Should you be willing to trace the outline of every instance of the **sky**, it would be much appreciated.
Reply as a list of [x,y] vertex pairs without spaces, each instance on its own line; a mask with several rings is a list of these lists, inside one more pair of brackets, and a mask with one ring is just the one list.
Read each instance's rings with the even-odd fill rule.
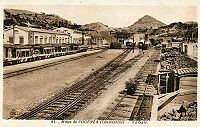
[[166,24],[169,24],[174,22],[178,22],[197,21],[197,7],[193,6],[139,6],[131,5],[133,6],[121,5],[113,5],[115,6],[107,5],[55,5],[57,6],[51,5],[44,5],[40,6],[36,5],[10,5],[8,6],[4,6],[4,8],[20,9],[27,10],[40,13],[41,12],[43,12],[47,14],[55,14],[60,16],[61,17],[71,21],[74,23],[80,24],[82,25],[95,22],[101,22],[106,25],[110,27],[126,27],[131,25],[139,19],[145,15],[149,15]]

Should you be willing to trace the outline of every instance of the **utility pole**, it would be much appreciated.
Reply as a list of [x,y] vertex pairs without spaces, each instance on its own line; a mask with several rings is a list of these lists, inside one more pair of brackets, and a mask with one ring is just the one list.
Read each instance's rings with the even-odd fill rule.
[[82,34],[82,45],[84,45],[84,39],[85,31],[83,29]]
[[12,40],[13,42],[11,43],[16,44],[14,43],[15,39],[15,25],[13,25],[13,36]]

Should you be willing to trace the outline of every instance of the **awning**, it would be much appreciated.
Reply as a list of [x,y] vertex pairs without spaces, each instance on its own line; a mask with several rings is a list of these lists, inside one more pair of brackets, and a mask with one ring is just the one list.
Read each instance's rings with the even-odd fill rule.
[[16,51],[30,51],[30,49],[16,49]]
[[46,47],[43,49],[53,49],[53,47]]
[[191,68],[187,68],[175,69],[174,72],[175,74],[180,75],[194,74],[198,74],[198,70],[197,67],[189,67]]
[[3,44],[3,47],[8,48],[13,48],[15,46],[12,44]]

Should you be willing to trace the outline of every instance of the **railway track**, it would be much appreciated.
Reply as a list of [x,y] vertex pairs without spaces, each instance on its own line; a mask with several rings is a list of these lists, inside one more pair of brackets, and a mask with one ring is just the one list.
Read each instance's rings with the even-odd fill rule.
[[118,111],[118,108],[123,100],[126,96],[128,94],[124,93],[126,94],[123,94],[119,101],[117,103],[113,108],[112,110],[111,108],[111,110],[106,117],[102,118],[102,117],[98,119],[105,120],[109,120],[110,118],[110,116],[111,118],[117,109]]
[[[154,87],[151,85],[154,85],[154,81],[149,80],[148,77],[149,74],[152,74],[156,72],[157,65],[154,61],[155,59],[156,61],[159,56],[159,52],[157,51],[156,50],[150,58],[149,58],[145,64],[139,71],[134,79],[134,81],[138,83],[136,92],[132,99],[136,99],[137,100],[134,107],[130,117],[129,120],[150,120],[151,116],[151,111],[153,99],[153,95],[151,89],[148,88],[150,87]],[[122,107],[121,106],[125,98],[131,98],[125,92],[120,98],[116,104],[112,109],[109,109],[109,113],[105,112],[106,115],[104,115],[98,119],[104,120],[108,120],[110,119],[112,120],[118,118],[126,119],[128,117],[121,115],[118,113],[116,112],[126,112],[126,107],[125,109]],[[128,112],[130,111],[128,110],[127,110]],[[150,81],[147,81],[148,80]]]
[[98,92],[106,86],[112,78],[121,72],[123,70],[117,70],[117,69],[120,65],[123,59],[127,56],[130,51],[131,50],[126,50],[121,54],[117,57],[112,60],[104,66],[88,76],[84,79],[73,85],[72,86],[71,88],[65,89],[59,94],[45,102],[39,105],[27,112],[21,115],[16,117],[16,119],[70,119],[74,115],[80,110],[90,101],[96,96],[97,96]]
[[67,59],[54,62],[38,66],[25,69],[16,71],[15,72],[11,72],[9,73],[3,74],[3,79],[12,77],[26,73],[34,71],[45,68],[57,65],[63,63],[75,60],[89,56],[104,52],[108,49],[105,49],[98,52],[96,52],[89,54],[85,54],[80,56],[74,57]]
[[157,63],[153,62],[159,58],[160,52],[156,50],[153,54],[148,60],[145,64],[143,68],[142,67],[138,73],[137,73],[136,77],[136,81],[140,82],[138,83],[139,87],[141,85],[143,86],[139,88],[142,89],[140,88],[144,89],[142,91],[137,93],[138,94],[138,98],[134,108],[131,115],[130,120],[150,120],[151,116],[152,105],[153,101],[153,94],[150,88],[154,87],[154,82],[150,80],[148,82],[148,75],[154,74],[156,71],[157,67]]

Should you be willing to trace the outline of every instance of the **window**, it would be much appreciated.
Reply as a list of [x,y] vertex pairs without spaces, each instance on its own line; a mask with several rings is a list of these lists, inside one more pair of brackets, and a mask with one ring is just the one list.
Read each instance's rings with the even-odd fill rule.
[[29,57],[29,51],[26,51],[26,57]]
[[40,44],[44,43],[43,42],[43,36],[40,36]]
[[35,44],[38,44],[38,36],[35,36]]
[[24,42],[24,37],[22,36],[20,36],[19,39],[20,44],[23,44]]
[[49,43],[52,43],[52,39],[53,38],[49,37]]
[[55,43],[55,37],[53,37],[53,43]]
[[56,40],[56,43],[58,43],[58,37]]
[[26,55],[26,51],[22,51],[22,56],[20,57],[25,57]]
[[61,37],[59,40],[59,43],[61,43]]
[[33,36],[30,36],[30,41],[29,39],[30,42],[28,43],[32,44],[33,42]]
[[44,40],[45,44],[47,43],[47,38],[46,36]]
[[9,37],[9,42],[12,43],[13,43],[13,37]]

